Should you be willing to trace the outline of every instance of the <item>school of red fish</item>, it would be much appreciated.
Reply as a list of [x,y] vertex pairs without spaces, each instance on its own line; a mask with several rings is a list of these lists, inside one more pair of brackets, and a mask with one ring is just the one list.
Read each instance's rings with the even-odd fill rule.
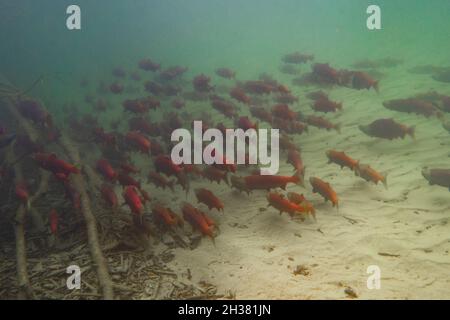
[[[296,66],[310,64],[310,71],[292,80],[293,85],[314,85],[321,89],[307,94],[311,110],[298,110],[299,97],[294,95],[288,85],[281,83],[264,73],[258,79],[243,81],[237,80],[238,72],[225,67],[217,68],[214,75],[196,74],[191,81],[186,79],[187,67],[177,66],[165,67],[149,58],[138,61],[134,70],[130,71],[118,66],[112,70],[113,80],[105,80],[96,85],[97,94],[86,94],[85,103],[92,109],[84,114],[71,105],[66,111],[65,129],[57,128],[51,114],[36,100],[24,98],[19,102],[17,108],[21,115],[46,132],[47,141],[35,142],[25,135],[18,135],[15,144],[18,154],[29,154],[36,166],[50,172],[64,189],[67,199],[75,209],[80,208],[80,196],[72,186],[70,176],[83,174],[77,166],[46,150],[47,146],[59,139],[60,130],[69,131],[81,143],[88,142],[97,146],[102,155],[90,164],[103,180],[99,192],[105,208],[117,209],[122,206],[128,207],[133,223],[140,227],[151,221],[163,229],[180,228],[186,222],[203,235],[214,239],[218,234],[218,226],[209,213],[213,210],[226,214],[226,204],[207,187],[210,183],[224,183],[233,189],[251,196],[253,192],[266,192],[267,204],[281,214],[286,213],[293,218],[316,220],[316,210],[311,199],[306,199],[307,190],[317,194],[337,209],[341,200],[331,184],[318,177],[310,176],[305,184],[306,167],[302,159],[301,147],[292,141],[294,135],[313,134],[309,127],[340,133],[344,129],[341,124],[333,123],[326,118],[327,113],[345,112],[345,103],[331,100],[324,90],[338,85],[353,90],[383,90],[378,81],[364,71],[337,69],[325,63],[315,63],[313,55],[295,52],[282,57],[282,72],[294,75]],[[238,165],[229,163],[208,165],[174,164],[170,157],[171,144],[170,137],[174,129],[191,128],[194,120],[202,120],[203,129],[216,128],[223,132],[228,128],[255,129],[262,125],[280,130],[280,154],[293,169],[292,175],[260,175],[256,165]],[[435,94],[387,101],[383,105],[387,109],[443,119],[444,114],[450,111],[450,97]],[[331,163],[351,172],[370,183],[388,185],[386,175],[380,173],[382,168],[374,168],[355,159],[341,150],[330,149],[323,154]],[[380,118],[359,126],[361,133],[377,139],[415,138],[415,128],[389,118]],[[425,168],[421,174],[432,184],[450,188],[450,169]],[[183,201],[180,207],[160,201],[152,193],[157,187],[181,199],[192,191],[199,203]],[[99,121],[99,115],[114,108],[107,98],[117,99],[121,95],[128,95],[122,99],[122,116],[107,123]],[[51,208],[48,220],[50,232],[56,235],[59,231],[61,215],[58,208]],[[26,181],[18,181],[15,186],[15,195],[18,201],[25,203],[29,200],[29,187]],[[131,160],[137,152],[152,164],[152,169],[146,173]],[[212,106],[195,117],[189,106],[202,102]],[[146,93],[144,97],[128,98],[139,85]],[[205,182],[202,188],[190,189],[192,180]],[[299,192],[285,192],[288,184],[298,185]],[[90,81],[84,78],[79,85],[84,89]],[[220,85],[213,85],[213,77],[220,78]],[[7,129],[2,126],[0,135],[6,134]],[[212,120],[222,117],[220,123]],[[118,184],[123,191],[118,193]]]

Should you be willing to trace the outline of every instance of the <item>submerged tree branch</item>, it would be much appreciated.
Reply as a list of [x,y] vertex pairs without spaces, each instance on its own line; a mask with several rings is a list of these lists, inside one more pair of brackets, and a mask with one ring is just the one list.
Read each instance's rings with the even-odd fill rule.
[[[81,206],[82,212],[87,228],[88,240],[92,258],[97,267],[97,272],[99,280],[103,293],[103,298],[111,301],[114,297],[112,281],[109,274],[108,267],[100,246],[96,221],[91,209],[91,204],[86,188],[84,179],[82,175],[72,175],[72,181],[76,190],[80,194],[81,200]],[[60,144],[67,153],[72,162],[80,164],[81,162],[78,150],[68,138],[63,135],[60,139]]]
[[[18,295],[18,299],[22,300],[29,299],[34,299],[33,291],[29,281],[27,266],[25,232],[24,223],[25,225],[26,205],[21,203],[18,208],[15,215],[14,222],[14,228],[16,248],[16,267],[17,273]],[[19,164],[15,164],[13,167],[15,176],[15,182],[21,181],[23,178],[22,170]],[[10,149],[8,153],[8,158],[12,158],[12,152]]]
[[[90,199],[87,192],[84,178],[82,174],[72,175],[72,182],[81,199],[81,210],[86,224],[89,246],[93,262],[97,267],[97,272],[104,299],[110,300],[114,299],[113,286],[111,278],[109,274],[108,267],[100,246],[95,217],[92,212]],[[32,297],[31,288],[29,284],[25,252],[24,221],[26,210],[25,206],[21,205],[18,210],[16,216],[17,224],[15,228],[16,232],[17,267],[19,287],[22,298]],[[22,117],[15,106],[16,100],[11,96],[7,95],[5,100],[7,108],[13,118],[17,121],[19,125],[26,133],[32,141],[37,141],[40,137],[38,132],[31,124],[31,123]],[[73,162],[81,165],[81,161],[78,149],[74,145],[63,133],[58,144],[62,147],[68,157]],[[35,196],[30,200],[34,201],[44,190],[47,184],[45,176]],[[22,176],[19,163],[15,163],[14,168],[17,168],[16,179]]]

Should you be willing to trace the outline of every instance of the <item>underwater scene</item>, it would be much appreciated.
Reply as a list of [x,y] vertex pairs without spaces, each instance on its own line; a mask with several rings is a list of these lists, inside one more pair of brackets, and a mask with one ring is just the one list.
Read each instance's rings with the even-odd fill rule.
[[97,0],[0,0],[0,299],[102,300],[206,300],[265,299],[269,300],[352,299],[450,299],[450,2],[446,0],[316,0]]

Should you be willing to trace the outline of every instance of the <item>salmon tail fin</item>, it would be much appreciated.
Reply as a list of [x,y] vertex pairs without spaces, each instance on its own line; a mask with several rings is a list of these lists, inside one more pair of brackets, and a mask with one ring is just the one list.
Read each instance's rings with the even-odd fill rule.
[[379,81],[375,81],[373,85],[374,88],[377,93],[379,93]]
[[388,189],[387,178],[387,173],[383,175],[383,179],[382,182],[384,186],[386,189],[386,190]]
[[300,173],[297,169],[292,177],[292,181],[296,184],[301,186],[304,187],[304,180],[301,173]]
[[304,178],[301,174],[300,177],[300,182],[297,184],[304,188],[306,188],[305,185]]
[[360,160],[358,160],[353,168],[353,170],[355,173],[355,175],[358,175],[359,170]]
[[354,169],[355,176],[360,176],[361,169],[360,164],[361,166],[360,161],[358,161],[358,162]]
[[314,220],[316,223],[317,221],[315,211],[316,210],[312,210],[311,209],[310,214]]
[[411,136],[414,140],[416,140],[415,133],[415,126],[412,126],[407,129],[407,134]]
[[214,247],[216,248],[215,238],[213,234],[209,235],[208,235],[212,242]]

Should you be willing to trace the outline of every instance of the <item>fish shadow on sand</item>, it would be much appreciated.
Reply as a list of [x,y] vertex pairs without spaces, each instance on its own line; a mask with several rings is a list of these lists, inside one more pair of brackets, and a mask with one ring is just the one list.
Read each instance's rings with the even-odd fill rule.
[[360,142],[360,144],[365,146],[369,150],[378,154],[396,153],[402,150],[410,148],[412,144],[416,147],[417,146],[416,141],[412,139],[409,141],[405,141],[405,139],[395,140],[390,141],[385,139],[377,138],[373,138],[375,139],[363,142]]

